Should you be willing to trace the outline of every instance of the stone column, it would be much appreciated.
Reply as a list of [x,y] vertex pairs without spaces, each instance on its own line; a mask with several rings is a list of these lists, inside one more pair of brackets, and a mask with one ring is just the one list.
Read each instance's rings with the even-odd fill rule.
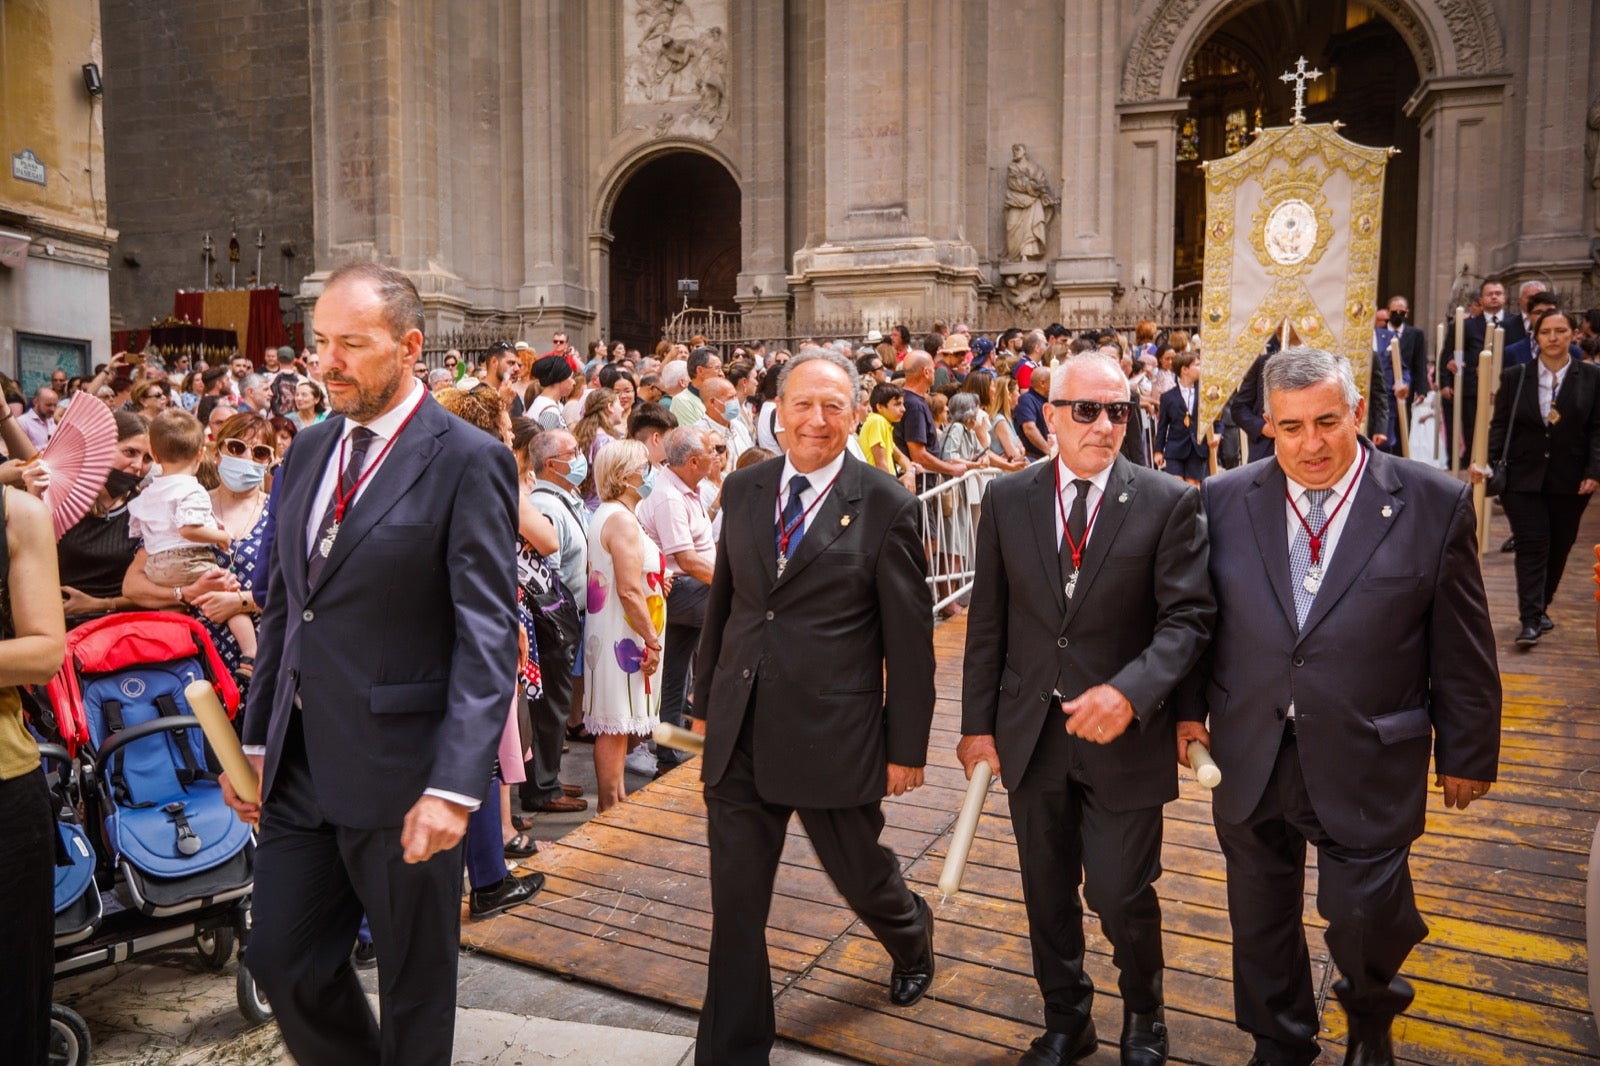
[[1452,292],[1461,274],[1477,278],[1504,270],[1510,247],[1502,244],[1515,211],[1500,189],[1493,160],[1502,159],[1501,167],[1515,168],[1515,158],[1503,159],[1507,137],[1503,103],[1508,76],[1461,76],[1428,79],[1407,102],[1406,113],[1420,122],[1420,141],[1416,283],[1415,305],[1430,323],[1453,314]]
[[733,77],[733,108],[741,150],[741,271],[737,279],[736,299],[743,313],[746,335],[782,335],[789,311],[787,212],[787,92],[783,73],[786,28],[783,5],[756,0],[738,0],[731,11],[731,38],[741,43],[735,54]]
[[863,323],[889,321],[893,316],[970,315],[975,308],[979,274],[977,253],[965,235],[967,169],[964,12],[962,0],[826,0],[810,23],[814,43],[807,45],[804,81],[814,138],[811,155],[807,246],[796,252],[792,284],[801,316],[860,316]]
[[[1115,206],[1116,255],[1128,283],[1169,290],[1173,279],[1176,157],[1177,127],[1188,106],[1185,99],[1166,99],[1123,104],[1116,107],[1119,125],[1117,136]],[[1071,310],[1064,302],[1063,313]]]
[[1520,8],[1526,29],[1527,54],[1520,66],[1523,73],[1522,113],[1518,117],[1524,140],[1519,172],[1506,184],[1522,193],[1505,204],[1514,224],[1515,239],[1509,250],[1507,268],[1513,272],[1544,271],[1561,289],[1575,288],[1580,274],[1590,266],[1590,237],[1593,229],[1586,215],[1589,179],[1594,167],[1585,154],[1588,81],[1595,23],[1594,4],[1567,0],[1531,0]]
[[1063,58],[1061,152],[1059,170],[1061,176],[1060,249],[1055,265],[1054,281],[1061,309],[1080,308],[1110,312],[1119,280],[1113,238],[1118,173],[1116,149],[1115,100],[1119,78],[1119,50],[1105,45],[1117,37],[1119,0],[1083,0],[1065,5],[1062,50]]

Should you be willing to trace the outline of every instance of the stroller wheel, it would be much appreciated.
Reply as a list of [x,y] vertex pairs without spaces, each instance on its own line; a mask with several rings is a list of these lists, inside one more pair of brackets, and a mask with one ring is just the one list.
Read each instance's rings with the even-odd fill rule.
[[236,989],[237,1004],[241,1013],[252,1026],[265,1025],[273,1019],[274,1013],[264,994],[259,988],[252,974],[242,960],[237,970]]
[[85,1020],[71,1009],[53,1003],[50,1009],[51,1031],[47,1062],[52,1066],[87,1066],[93,1044]]
[[211,930],[202,931],[195,936],[194,941],[198,954],[206,967],[214,971],[219,971],[223,969],[232,955],[235,942],[235,934],[233,928],[222,926]]

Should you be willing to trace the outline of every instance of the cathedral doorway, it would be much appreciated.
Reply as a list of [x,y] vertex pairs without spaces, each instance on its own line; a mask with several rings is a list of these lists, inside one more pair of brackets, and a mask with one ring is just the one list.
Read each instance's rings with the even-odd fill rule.
[[646,352],[660,339],[665,321],[685,305],[677,283],[686,279],[698,282],[698,294],[689,296],[689,306],[736,312],[736,280],[741,268],[741,204],[739,188],[730,173],[715,159],[693,151],[674,151],[653,158],[630,175],[617,195],[610,219],[609,290],[610,319],[605,336]]
[[1308,3],[1303,0],[1267,0],[1238,9],[1203,37],[1186,61],[1179,93],[1190,101],[1178,121],[1176,148],[1173,284],[1196,296],[1203,270],[1205,191],[1201,162],[1230,155],[1249,144],[1254,128],[1287,125],[1292,114],[1293,92],[1279,77],[1302,55],[1323,74],[1307,90],[1306,121],[1344,123],[1343,135],[1359,144],[1398,147],[1386,170],[1378,299],[1402,293],[1416,301],[1417,220],[1419,177],[1419,124],[1403,108],[1422,80],[1406,41],[1383,14],[1360,0]]

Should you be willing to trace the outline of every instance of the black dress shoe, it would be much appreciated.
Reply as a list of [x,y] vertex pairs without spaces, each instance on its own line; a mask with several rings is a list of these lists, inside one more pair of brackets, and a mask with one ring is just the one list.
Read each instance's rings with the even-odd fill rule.
[[1393,1049],[1389,1021],[1385,1020],[1380,1024],[1376,1022],[1359,1027],[1352,1021],[1350,1040],[1344,1060],[1344,1066],[1395,1066],[1396,1062]]
[[1534,647],[1539,641],[1542,634],[1539,626],[1536,622],[1524,625],[1515,639],[1515,643],[1518,648],[1525,650]]
[[1124,1009],[1123,1028],[1120,1044],[1121,1066],[1163,1066],[1168,1060],[1169,1046],[1168,1033],[1164,1018],[1164,1008],[1159,1006],[1150,1012],[1140,1014]]
[[1508,537],[1499,548],[1502,553],[1514,553],[1516,549],[1514,537]]
[[924,912],[924,943],[922,955],[915,963],[907,967],[896,966],[892,969],[889,984],[889,997],[891,1004],[897,1007],[908,1007],[917,1002],[929,988],[935,972],[935,958],[933,950],[933,915],[927,903],[918,897],[919,909]]
[[1048,1031],[1033,1041],[1030,1047],[1019,1060],[1018,1066],[1066,1066],[1087,1057],[1094,1052],[1097,1046],[1097,1039],[1094,1025],[1091,1019],[1084,1027],[1075,1034]]
[[364,970],[374,968],[377,964],[377,957],[375,945],[372,941],[362,941],[358,939],[352,954],[352,962],[357,969]]
[[1550,632],[1555,628],[1555,624],[1549,617],[1547,613],[1541,613],[1539,618],[1538,627],[1541,633],[1546,633]]
[[529,899],[545,886],[545,874],[535,872],[518,876],[508,876],[493,886],[483,889],[474,889],[470,894],[469,913],[472,920],[483,920],[499,914],[511,907]]

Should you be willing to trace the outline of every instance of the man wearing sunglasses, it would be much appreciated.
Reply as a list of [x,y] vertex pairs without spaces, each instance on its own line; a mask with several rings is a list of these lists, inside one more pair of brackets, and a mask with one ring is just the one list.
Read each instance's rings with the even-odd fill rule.
[[1123,1009],[1121,1060],[1127,1066],[1153,1066],[1167,1061],[1168,1043],[1163,1013],[1161,919],[1154,881],[1161,874],[1162,805],[1177,797],[1176,722],[1163,701],[1196,662],[1209,637],[1216,609],[1207,574],[1208,538],[1197,490],[1119,455],[1133,406],[1121,366],[1101,353],[1083,353],[1053,372],[1044,416],[1058,444],[1058,456],[992,482],[981,507],[966,647],[962,732],[957,754],[968,775],[985,761],[1008,788],[1046,1030],[1020,1059],[1023,1066],[1053,1066],[1082,1059],[1097,1046],[1091,1014],[1094,988],[1083,966],[1085,947],[1079,885],[1114,949]]

